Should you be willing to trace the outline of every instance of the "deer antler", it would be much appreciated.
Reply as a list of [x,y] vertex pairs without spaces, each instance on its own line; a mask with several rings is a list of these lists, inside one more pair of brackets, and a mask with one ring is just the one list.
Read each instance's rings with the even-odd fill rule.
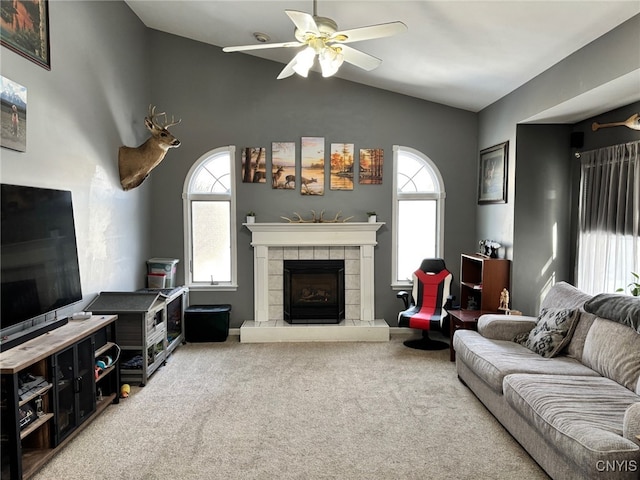
[[342,220],[338,220],[341,216],[342,211],[339,211],[333,220],[328,220],[325,222],[330,223],[344,223],[353,218],[353,216],[347,217]]
[[342,220],[339,220],[342,212],[341,211],[337,213],[334,219],[330,220],[324,220],[324,210],[321,211],[319,217],[318,216],[316,210],[311,210],[312,216],[311,220],[305,220],[297,212],[293,212],[297,219],[292,219],[287,217],[281,216],[281,218],[286,220],[290,223],[344,223],[353,218],[353,216],[348,217]]
[[[149,107],[149,116],[148,114],[149,119],[153,124],[156,127],[160,129],[166,129],[170,127],[180,123],[181,119],[180,118],[177,122],[172,114],[171,122],[167,123],[168,118],[166,112],[163,112],[156,114],[155,113],[156,106],[150,104]],[[163,117],[164,121],[162,122],[159,121],[159,117]]]
[[286,220],[290,223],[311,223],[314,221],[312,220],[305,220],[296,212],[294,212],[294,215],[298,218],[296,219],[291,219],[287,217],[282,216],[280,217]]
[[166,113],[161,114],[163,115],[165,122],[162,128],[167,129],[172,126],[179,124],[181,121],[181,119],[178,119],[176,122],[174,117],[172,114],[171,122],[167,123],[166,124],[167,118],[167,117]]

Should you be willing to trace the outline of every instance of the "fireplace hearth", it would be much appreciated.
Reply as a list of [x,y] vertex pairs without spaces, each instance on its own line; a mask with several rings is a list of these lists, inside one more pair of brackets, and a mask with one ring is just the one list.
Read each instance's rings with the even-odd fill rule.
[[344,260],[285,260],[283,267],[284,320],[291,324],[336,324],[345,319],[345,273]]

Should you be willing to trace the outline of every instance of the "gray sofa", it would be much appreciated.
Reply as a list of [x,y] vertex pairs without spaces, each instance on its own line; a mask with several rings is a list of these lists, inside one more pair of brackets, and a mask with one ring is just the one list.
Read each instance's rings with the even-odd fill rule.
[[[565,282],[553,286],[542,302],[541,313],[563,308],[576,312],[562,340],[556,355],[545,357],[514,341],[517,336],[531,338],[543,317],[499,315],[483,315],[478,321],[478,331],[458,330],[453,338],[458,376],[546,472],[554,479],[640,479],[640,357],[640,327],[637,322],[634,327],[598,316],[584,310],[585,302],[595,299]],[[626,318],[638,322],[637,309]]]

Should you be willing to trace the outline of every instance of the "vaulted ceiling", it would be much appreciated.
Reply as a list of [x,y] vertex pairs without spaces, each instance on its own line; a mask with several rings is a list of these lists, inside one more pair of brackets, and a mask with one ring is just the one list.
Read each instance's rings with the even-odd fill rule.
[[[522,0],[438,0],[434,1],[320,0],[317,4],[317,15],[334,19],[340,30],[401,20],[409,30],[397,36],[354,43],[349,45],[383,60],[377,70],[365,71],[345,63],[336,76],[351,81],[475,112],[479,111],[511,92],[568,56],[640,12],[640,1],[632,0],[579,1],[575,0],[526,1]],[[258,44],[255,32],[266,34],[272,43],[294,41],[294,25],[285,13],[286,9],[313,13],[313,0],[210,0],[126,0],[127,4],[148,27],[221,47],[228,46]],[[596,102],[603,111],[640,100],[639,73],[582,100]],[[293,48],[277,48],[225,55],[253,55],[285,64],[298,52]],[[557,120],[577,120],[560,108],[554,114]]]

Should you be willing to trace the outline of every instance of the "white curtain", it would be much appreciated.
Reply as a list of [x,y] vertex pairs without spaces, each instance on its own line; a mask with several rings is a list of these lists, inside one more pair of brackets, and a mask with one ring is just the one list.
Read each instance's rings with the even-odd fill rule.
[[630,272],[640,273],[640,141],[638,141],[581,153],[581,172],[576,286],[590,294],[615,292],[619,288],[623,288],[629,293],[626,286],[634,280]]

